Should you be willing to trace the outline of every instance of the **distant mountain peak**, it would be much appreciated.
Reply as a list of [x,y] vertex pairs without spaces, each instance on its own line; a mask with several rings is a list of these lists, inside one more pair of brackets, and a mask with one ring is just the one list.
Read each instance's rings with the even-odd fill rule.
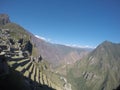
[[108,58],[108,56],[110,57],[114,56],[112,57],[116,56],[117,57],[116,55],[120,56],[118,54],[120,53],[119,48],[120,50],[120,44],[114,43],[109,41],[105,41],[99,45],[93,52],[92,54],[95,55],[97,55],[97,57],[103,57],[105,54]]
[[106,40],[101,44],[112,44],[112,42],[111,42],[107,40]]
[[100,44],[97,48],[101,48],[110,46],[114,44],[115,43],[113,43],[109,41],[106,40]]
[[10,20],[8,15],[6,14],[0,14],[0,25],[4,25],[11,22],[10,21]]
[[[120,44],[109,42],[111,41],[104,41],[104,42],[100,44],[97,48],[88,54],[88,56],[86,56],[79,61],[76,62],[72,69],[71,68],[68,74],[68,77],[71,78],[72,78],[70,82],[71,83],[73,82],[72,79],[76,81],[73,83],[76,85],[73,85],[74,87],[79,86],[83,87],[83,85],[90,90],[100,90],[98,89],[103,90],[118,90],[113,88],[119,87],[117,86],[120,85],[119,78],[120,80],[120,74],[119,76],[120,70]],[[80,82],[81,83],[75,83],[78,82],[81,80],[83,80],[85,81],[84,84]],[[97,87],[94,87],[94,83],[96,83]],[[81,87],[79,87],[75,90],[79,90],[77,89]],[[79,78],[78,80],[75,78]],[[85,90],[87,90],[86,88]],[[73,75],[70,75],[71,74]],[[84,79],[81,79],[82,78]]]

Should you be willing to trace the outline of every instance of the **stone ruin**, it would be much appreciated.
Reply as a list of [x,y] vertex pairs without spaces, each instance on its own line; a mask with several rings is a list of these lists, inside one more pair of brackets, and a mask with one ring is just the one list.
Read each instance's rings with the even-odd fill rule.
[[16,41],[10,37],[10,30],[8,29],[0,29],[0,76],[4,71],[5,73],[9,71],[6,69],[7,67],[7,60],[8,62],[11,58],[12,60],[12,57],[22,58],[25,59],[29,58],[31,61],[32,63],[32,61],[37,62],[39,62],[43,60],[42,56],[41,55],[38,57],[33,57],[29,51],[27,47],[30,42],[31,41],[28,41],[29,43],[28,42],[24,49],[23,44],[24,44],[23,41],[24,41],[22,37],[20,40]]

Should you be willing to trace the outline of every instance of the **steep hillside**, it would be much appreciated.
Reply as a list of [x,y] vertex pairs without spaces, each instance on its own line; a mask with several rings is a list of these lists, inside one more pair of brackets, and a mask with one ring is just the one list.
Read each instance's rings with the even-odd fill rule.
[[105,90],[112,90],[116,88],[117,88],[120,83],[120,64],[120,44],[116,44],[108,41],[105,41],[101,44],[87,56],[85,57],[81,60],[76,62],[76,63],[73,68],[70,69],[67,75],[68,75],[69,82],[73,85],[73,90]]
[[[7,89],[14,90],[55,90],[53,89],[62,90],[67,90],[72,88],[70,86],[69,88],[69,83],[68,83],[62,79],[61,78],[62,76],[55,73],[51,71],[50,64],[41,56],[37,50],[38,50],[33,41],[32,37],[36,38],[35,37],[23,28],[20,26],[16,24],[11,22],[7,22],[7,20],[9,19],[8,16],[9,15],[5,15],[4,20],[2,20],[3,18],[0,18],[1,23],[2,23],[0,26],[0,90],[9,90]],[[6,23],[3,24],[3,22],[6,22]],[[2,15],[3,17],[3,14]],[[1,17],[1,14],[0,16]]]

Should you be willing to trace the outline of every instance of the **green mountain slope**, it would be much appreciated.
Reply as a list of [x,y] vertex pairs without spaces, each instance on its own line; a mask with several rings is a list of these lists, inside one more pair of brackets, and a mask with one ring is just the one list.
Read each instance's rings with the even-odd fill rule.
[[116,44],[108,41],[106,41],[101,44],[87,56],[85,57],[81,60],[76,62],[76,63],[73,68],[71,68],[68,72],[68,79],[73,86],[73,89],[76,90],[108,90],[112,90],[116,88],[120,83],[120,64],[120,44]]
[[[9,18],[8,19],[8,15],[4,15],[2,13],[2,17],[0,14],[0,22],[1,20],[0,27],[0,85],[0,90],[9,90],[7,89],[14,90],[55,90],[53,89],[62,90],[66,90],[67,87],[64,87],[68,84],[66,82],[59,78],[61,77],[61,76],[51,71],[50,64],[41,56],[37,50],[37,48],[34,43],[32,37],[34,37],[30,33],[20,26],[16,24],[9,21],[10,22],[7,22]],[[9,80],[8,82],[6,81]],[[9,86],[7,87],[4,86]],[[3,17],[4,16],[4,20]]]

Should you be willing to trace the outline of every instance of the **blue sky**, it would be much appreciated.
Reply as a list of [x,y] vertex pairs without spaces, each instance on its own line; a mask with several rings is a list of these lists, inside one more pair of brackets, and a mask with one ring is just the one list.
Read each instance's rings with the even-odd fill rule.
[[12,21],[17,23],[19,24],[29,31],[36,35],[38,35],[44,37],[52,42],[56,43],[65,44],[76,45],[85,46],[87,45],[93,47],[97,46],[99,44],[105,40],[107,40],[118,43],[120,42],[120,0],[0,0],[0,13],[7,13]]

